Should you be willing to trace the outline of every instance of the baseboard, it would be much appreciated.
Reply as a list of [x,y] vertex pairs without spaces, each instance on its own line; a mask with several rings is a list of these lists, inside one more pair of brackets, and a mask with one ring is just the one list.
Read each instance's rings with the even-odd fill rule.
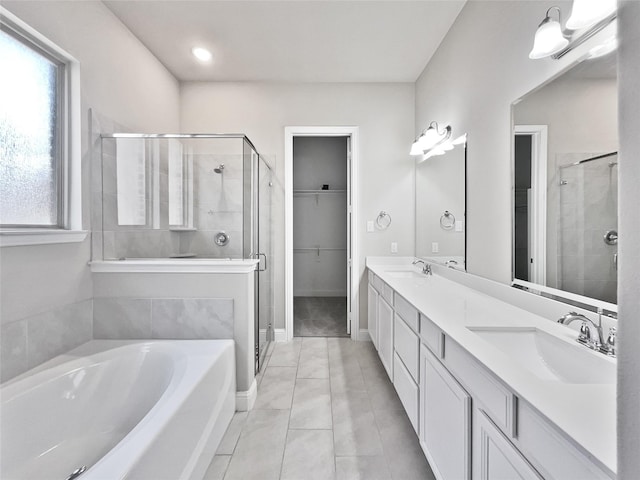
[[371,338],[369,334],[368,329],[360,329],[358,333],[358,341],[371,341]]
[[286,330],[283,328],[281,329],[274,329],[274,341],[277,342],[286,342],[287,340]]
[[236,411],[248,411],[252,409],[255,403],[257,395],[257,383],[255,378],[254,378],[250,387],[249,390],[236,392]]

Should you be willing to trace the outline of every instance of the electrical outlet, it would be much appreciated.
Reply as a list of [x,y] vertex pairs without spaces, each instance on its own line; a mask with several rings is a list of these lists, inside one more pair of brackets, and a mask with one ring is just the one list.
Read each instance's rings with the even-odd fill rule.
[[398,253],[398,246],[397,242],[392,242],[391,245],[391,253]]
[[432,253],[438,253],[439,251],[439,243],[437,242],[432,242]]
[[368,233],[374,232],[374,221],[370,220],[368,221],[367,222],[367,226],[366,228]]

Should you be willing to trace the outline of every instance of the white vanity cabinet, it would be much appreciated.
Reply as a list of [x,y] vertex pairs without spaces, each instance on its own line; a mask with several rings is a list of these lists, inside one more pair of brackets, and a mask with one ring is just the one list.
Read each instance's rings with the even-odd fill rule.
[[446,479],[469,480],[471,476],[471,436],[471,397],[426,346],[422,345],[420,352],[420,370],[421,374],[420,387],[420,442],[438,478]]
[[390,379],[393,381],[393,325],[394,313],[392,308],[381,293],[378,297],[378,340],[378,352],[383,365]]
[[474,459],[473,478],[479,480],[542,480],[542,478],[490,419],[483,410],[475,409],[473,415],[474,420],[473,429],[475,436],[473,447]]
[[[368,286],[368,329],[369,335],[373,344],[376,349],[378,348],[378,299],[379,295],[377,291],[373,286],[371,280]],[[370,278],[372,275],[370,272]]]
[[605,470],[576,443],[543,415],[522,399],[500,378],[440,327],[446,325],[447,318],[430,319],[379,277],[370,272],[368,294],[370,336],[411,422],[419,436],[421,446],[438,480],[611,480],[616,476]]

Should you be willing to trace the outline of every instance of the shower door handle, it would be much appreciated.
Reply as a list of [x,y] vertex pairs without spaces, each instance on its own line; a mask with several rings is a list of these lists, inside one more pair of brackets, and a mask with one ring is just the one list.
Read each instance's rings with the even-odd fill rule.
[[267,269],[267,257],[265,253],[257,253],[256,255],[259,260],[261,256],[264,257],[264,268],[262,269],[260,269],[260,263],[259,261],[258,267],[258,271],[266,271]]

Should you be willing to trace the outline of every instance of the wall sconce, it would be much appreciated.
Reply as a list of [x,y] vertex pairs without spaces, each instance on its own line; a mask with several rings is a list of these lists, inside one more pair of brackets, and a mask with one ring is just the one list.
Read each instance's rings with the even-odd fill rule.
[[434,156],[441,155],[448,151],[452,150],[454,146],[466,142],[466,134],[453,140],[451,139],[452,133],[451,125],[447,125],[441,131],[437,122],[432,121],[429,126],[414,142],[411,148],[410,155],[415,156],[419,156],[424,155],[423,160]]
[[[548,9],[535,34],[533,47],[528,58],[535,59],[548,57],[558,59],[600,31],[616,18],[616,0],[574,0],[571,15],[563,29],[561,25],[560,7],[555,6]],[[554,20],[551,16],[552,11],[557,11],[558,19]]]

